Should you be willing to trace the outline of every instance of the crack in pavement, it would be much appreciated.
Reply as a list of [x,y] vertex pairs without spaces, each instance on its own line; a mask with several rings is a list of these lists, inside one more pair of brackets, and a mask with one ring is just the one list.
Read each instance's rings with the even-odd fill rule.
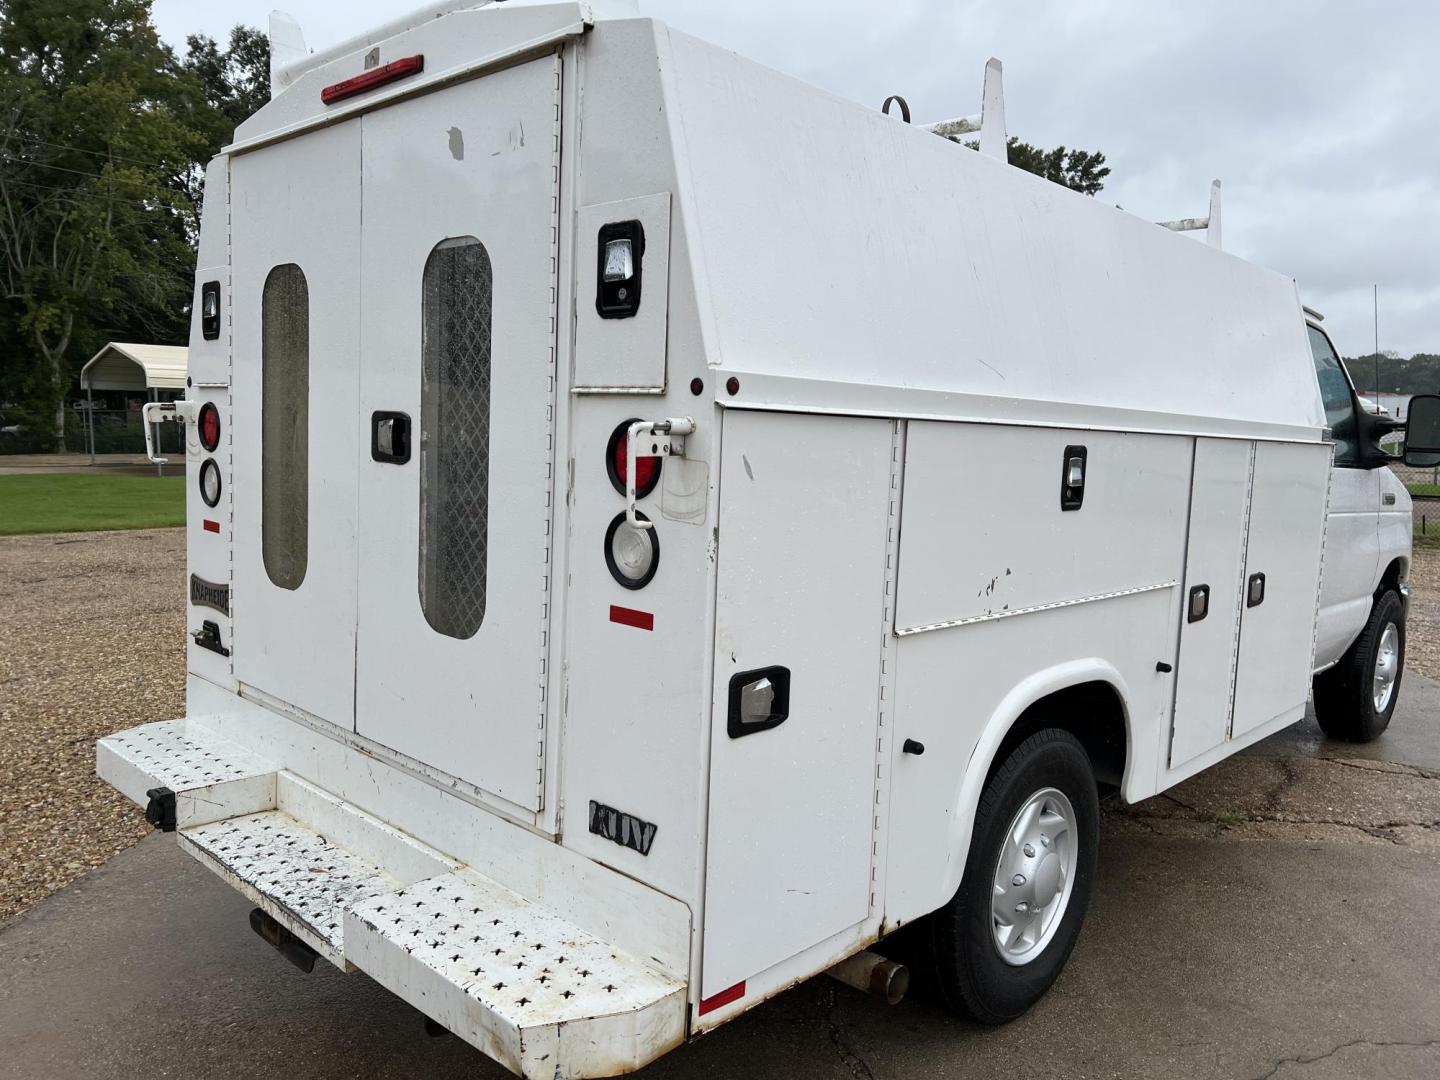
[[1381,775],[1402,776],[1433,781],[1440,781],[1440,771],[1395,762],[1375,761],[1335,758],[1315,758],[1317,762],[1336,765]]
[[868,1064],[851,1045],[844,1032],[842,1024],[835,1018],[835,1012],[838,1007],[838,987],[830,986],[824,992],[823,999],[825,1003],[824,1020],[830,1041],[840,1058],[852,1075],[863,1080],[875,1080],[874,1073]]
[[1280,774],[1275,785],[1263,795],[1263,808],[1271,812],[1279,812],[1282,797],[1300,780],[1300,771],[1291,757],[1272,758],[1272,763]]
[[1221,831],[1241,831],[1246,825],[1269,824],[1301,826],[1324,825],[1354,830],[1399,846],[1409,846],[1390,833],[1392,829],[1416,829],[1426,831],[1440,830],[1440,821],[1397,820],[1366,824],[1338,819],[1293,815],[1277,810],[1272,816],[1259,812],[1237,813],[1223,818],[1196,810],[1194,819],[1120,811],[1117,816],[1140,825],[1158,835],[1163,834],[1162,826],[1167,823],[1181,822],[1214,826]]
[[1376,1040],[1357,1038],[1337,1045],[1329,1050],[1313,1056],[1299,1055],[1280,1059],[1265,1073],[1255,1078],[1255,1080],[1272,1080],[1284,1066],[1292,1064],[1305,1066],[1330,1058],[1345,1050],[1359,1046],[1368,1046],[1378,1048],[1400,1047],[1425,1049],[1440,1046],[1440,1039],[1420,1041],[1392,1040]]

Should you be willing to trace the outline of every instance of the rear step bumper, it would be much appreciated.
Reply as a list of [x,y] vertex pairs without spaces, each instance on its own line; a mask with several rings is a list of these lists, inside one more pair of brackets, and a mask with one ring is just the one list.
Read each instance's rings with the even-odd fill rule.
[[189,720],[151,724],[102,739],[97,748],[97,773],[143,807],[156,787],[175,794],[175,819],[180,845],[321,956],[345,970],[358,969],[519,1075],[538,1078],[610,1076],[638,1068],[684,1041],[686,985],[539,905]]

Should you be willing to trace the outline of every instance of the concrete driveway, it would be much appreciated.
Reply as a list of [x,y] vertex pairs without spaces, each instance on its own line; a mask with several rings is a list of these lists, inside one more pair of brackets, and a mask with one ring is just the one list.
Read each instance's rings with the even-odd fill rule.
[[[1051,994],[1025,1018],[1002,1029],[977,1028],[944,1015],[922,986],[890,1010],[822,977],[795,989],[645,1070],[645,1077],[841,1078],[938,1077],[1434,1078],[1440,1073],[1440,686],[1410,672],[1391,733],[1368,748],[1327,743],[1309,720],[1155,800],[1107,810],[1099,880],[1088,923],[1068,968]],[[304,976],[251,934],[246,901],[155,834],[0,930],[0,1076],[42,1080],[65,1077],[386,1078],[502,1077],[506,1073],[454,1038],[427,1038],[419,1015],[360,975],[344,976],[322,964]]]

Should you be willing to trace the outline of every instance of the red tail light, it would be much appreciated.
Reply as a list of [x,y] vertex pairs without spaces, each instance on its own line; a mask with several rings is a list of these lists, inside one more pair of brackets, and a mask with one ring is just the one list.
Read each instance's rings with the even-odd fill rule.
[[[613,485],[620,494],[625,495],[628,469],[627,456],[627,437],[630,426],[637,422],[639,418],[631,418],[619,425],[611,435],[607,448],[607,471]],[[653,457],[637,458],[635,483],[637,499],[648,495],[654,488],[659,476],[661,459]]]
[[402,58],[354,77],[331,85],[322,89],[322,102],[328,105],[368,91],[385,84],[423,71],[423,53]]
[[206,402],[199,411],[197,427],[199,439],[206,452],[214,452],[219,445],[221,425],[217,407],[212,402]]

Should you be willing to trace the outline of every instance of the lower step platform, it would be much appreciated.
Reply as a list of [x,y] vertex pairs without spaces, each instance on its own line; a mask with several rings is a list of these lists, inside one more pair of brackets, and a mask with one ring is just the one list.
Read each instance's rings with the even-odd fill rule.
[[472,870],[463,869],[390,894],[359,901],[346,912],[346,955],[378,982],[517,1073],[529,1077],[610,1076],[635,1069],[684,1041],[686,985],[657,971]]
[[187,720],[139,728],[103,739],[97,751],[97,772],[143,806],[157,787],[176,793],[178,843],[316,953],[344,970],[359,970],[519,1075],[539,1080],[612,1076],[639,1068],[685,1040],[687,985],[469,866],[463,865],[356,807]]
[[343,923],[346,910],[357,901],[398,891],[405,884],[371,861],[349,852],[280,811],[270,811],[185,829],[180,834],[181,847],[237,889],[331,963],[347,970],[343,938]]
[[266,760],[186,719],[151,723],[100,739],[96,748],[96,774],[150,813],[154,791],[169,800],[165,825],[166,831],[275,807],[276,796],[276,767]]

